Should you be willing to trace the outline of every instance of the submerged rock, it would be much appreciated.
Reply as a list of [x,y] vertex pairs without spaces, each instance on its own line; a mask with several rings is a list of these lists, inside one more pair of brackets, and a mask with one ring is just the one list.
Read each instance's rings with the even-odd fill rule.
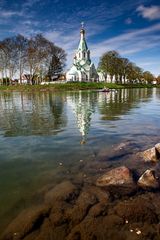
[[[131,171],[126,167],[124,166],[120,166],[122,167],[115,168],[106,173],[97,179],[96,184],[97,186],[102,187],[109,187],[109,190],[112,190],[116,192],[120,192],[123,194],[127,193],[128,194],[134,191],[135,191],[136,187]],[[122,189],[122,193],[121,191]]]
[[127,218],[127,220],[129,224],[136,222],[142,223],[146,222],[151,224],[156,223],[158,223],[158,218],[155,207],[154,206],[154,201],[149,201],[149,197],[151,197],[146,195],[148,194],[143,194],[127,200],[121,201],[123,202],[118,202],[116,206],[111,209],[111,213],[113,210],[114,214],[115,214],[124,219],[125,222]]
[[56,200],[57,201],[64,201],[68,200],[69,201],[71,200],[77,195],[78,191],[77,187],[74,185],[69,181],[65,181],[57,185],[45,194],[45,202],[48,204],[54,204]]
[[149,188],[154,189],[158,189],[159,187],[159,181],[155,174],[155,171],[153,170],[146,170],[139,179],[138,181],[138,185],[143,188],[145,189]]
[[67,213],[67,218],[69,218],[73,226],[81,222],[87,215],[90,208],[98,202],[98,201],[95,194],[93,194],[88,191],[82,191],[76,202],[76,203]]
[[44,220],[48,215],[50,211],[50,209],[49,207],[45,205],[41,205],[41,206],[36,207],[22,211],[11,223],[7,228],[3,234],[1,239],[6,240],[13,239],[18,240],[24,238],[27,234],[40,228]]

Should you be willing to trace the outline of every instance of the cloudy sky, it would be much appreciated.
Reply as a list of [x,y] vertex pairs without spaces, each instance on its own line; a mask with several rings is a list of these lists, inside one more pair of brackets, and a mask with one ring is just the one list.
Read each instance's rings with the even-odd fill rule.
[[0,40],[19,33],[28,36],[38,33],[43,33],[44,36],[66,50],[68,56],[67,59],[67,68],[71,65],[74,52],[78,44],[79,38],[80,22],[85,21],[86,35],[88,45],[91,51],[92,60],[97,64],[101,55],[106,51],[111,50],[118,50],[122,56],[127,57],[145,70],[151,70],[155,75],[160,74],[160,0],[86,0],[22,0],[0,0]]

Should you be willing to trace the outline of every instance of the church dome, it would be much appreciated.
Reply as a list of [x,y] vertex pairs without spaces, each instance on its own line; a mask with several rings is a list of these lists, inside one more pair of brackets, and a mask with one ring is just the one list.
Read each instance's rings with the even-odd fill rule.
[[67,74],[70,75],[74,75],[78,74],[77,69],[73,66],[68,72]]

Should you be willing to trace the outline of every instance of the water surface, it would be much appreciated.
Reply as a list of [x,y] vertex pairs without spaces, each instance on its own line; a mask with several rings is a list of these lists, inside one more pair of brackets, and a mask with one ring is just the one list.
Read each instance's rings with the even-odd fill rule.
[[[0,95],[0,193],[0,213],[1,229],[20,211],[24,208],[30,205],[34,201],[41,201],[35,197],[37,192],[44,186],[51,183],[56,183],[66,178],[67,174],[75,176],[79,171],[76,167],[82,159],[87,167],[87,162],[91,162],[102,153],[106,152],[115,145],[128,141],[135,143],[138,149],[144,149],[153,145],[158,141],[160,127],[159,123],[160,113],[160,89],[122,89],[117,92],[105,93],[93,91],[84,91],[56,93],[50,92],[23,93],[21,92],[1,92]],[[116,165],[116,161],[112,162],[112,166]],[[86,175],[90,170],[86,168]],[[70,170],[75,168],[74,173]]]

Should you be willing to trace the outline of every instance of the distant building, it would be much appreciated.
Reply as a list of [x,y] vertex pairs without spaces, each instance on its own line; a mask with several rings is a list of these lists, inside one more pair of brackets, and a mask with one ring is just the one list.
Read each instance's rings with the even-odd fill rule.
[[155,85],[157,84],[157,80],[156,79],[152,81],[152,84]]
[[67,81],[78,82],[91,82],[98,81],[99,77],[95,67],[94,65],[95,64],[91,62],[90,54],[90,50],[88,48],[85,38],[85,31],[82,23],[82,27],[80,33],[80,40],[78,48],[74,57],[74,58],[73,64],[70,70],[66,73],[66,79]]

